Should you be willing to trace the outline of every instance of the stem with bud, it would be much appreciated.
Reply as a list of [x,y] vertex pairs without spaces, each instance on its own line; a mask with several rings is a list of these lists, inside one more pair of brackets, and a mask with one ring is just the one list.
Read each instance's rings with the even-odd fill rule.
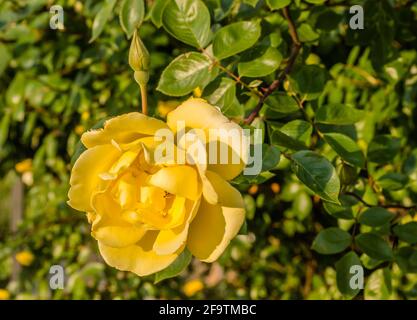
[[138,84],[140,88],[142,109],[143,114],[147,115],[148,111],[147,104],[147,85],[149,78],[149,71],[150,57],[149,53],[140,38],[138,34],[137,30],[135,30],[132,40],[129,52],[129,63],[131,67],[134,71],[134,79]]

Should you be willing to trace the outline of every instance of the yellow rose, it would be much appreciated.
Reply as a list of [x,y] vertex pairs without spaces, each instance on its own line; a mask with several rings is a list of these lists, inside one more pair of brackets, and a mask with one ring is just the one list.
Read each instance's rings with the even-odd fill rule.
[[34,258],[33,254],[29,251],[22,251],[18,253],[17,253],[15,257],[17,262],[21,265],[24,266],[30,266],[32,263],[34,259]]
[[[97,239],[100,252],[106,262],[111,266],[143,276],[157,272],[169,266],[185,248],[202,261],[211,262],[217,259],[236,235],[244,221],[244,205],[241,193],[227,182],[240,174],[244,167],[247,157],[244,152],[238,153],[236,146],[227,136],[228,132],[242,132],[241,127],[227,119],[219,110],[201,99],[190,98],[168,114],[166,122],[137,113],[129,113],[107,120],[103,129],[88,131],[82,135],[81,140],[87,150],[82,153],[74,165],[71,176],[68,204],[75,209],[85,212],[92,227],[92,236]],[[228,154],[239,154],[239,161],[226,164],[198,161],[186,140],[180,139],[180,143],[166,139],[161,141],[156,135],[163,130],[178,138],[180,134],[178,123],[184,124],[186,136],[195,131],[197,136],[206,133],[210,137],[204,146],[226,146]],[[164,144],[176,152],[174,157],[167,160],[157,157],[158,149]],[[222,129],[222,134],[214,139],[208,134],[211,129]],[[178,155],[182,149],[186,152],[187,162],[183,163]]]
[[190,297],[194,295],[203,289],[204,287],[203,283],[200,280],[196,279],[198,280],[193,280],[189,281],[184,285],[183,290],[186,296]]

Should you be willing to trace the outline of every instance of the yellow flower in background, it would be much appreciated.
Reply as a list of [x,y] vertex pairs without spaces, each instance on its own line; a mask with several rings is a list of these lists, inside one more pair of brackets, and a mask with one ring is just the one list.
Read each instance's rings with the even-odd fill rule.
[[159,101],[157,105],[157,113],[161,116],[165,118],[169,112],[173,111],[180,103],[179,101],[175,100],[169,100],[167,101]]
[[[201,261],[213,262],[221,255],[230,242],[238,233],[244,221],[245,212],[242,196],[228,181],[242,173],[247,158],[243,152],[237,163],[213,164],[197,160],[186,139],[178,142],[159,139],[158,133],[162,131],[179,135],[178,124],[183,123],[186,133],[182,138],[192,136],[197,129],[204,133],[214,129],[223,129],[223,133],[232,132],[242,132],[241,127],[227,119],[219,110],[202,99],[191,98],[169,113],[166,122],[134,112],[115,117],[106,122],[103,129],[89,131],[82,135],[81,140],[87,150],[82,153],[75,163],[71,174],[68,204],[75,209],[87,213],[87,217],[92,226],[92,236],[97,240],[101,255],[108,264],[120,270],[133,272],[142,277],[166,269],[186,248]],[[188,158],[196,161],[184,163],[176,156],[165,159],[158,157],[158,150],[163,144],[175,151],[184,150]],[[222,135],[207,143],[226,146],[227,153],[235,152],[235,145]]]
[[26,159],[20,162],[15,165],[15,168],[18,173],[23,173],[27,172],[32,171],[32,159]]
[[9,300],[10,298],[10,294],[8,290],[4,289],[0,289],[0,300]]
[[24,266],[30,266],[32,263],[34,259],[34,255],[29,251],[20,251],[22,252],[17,253],[15,257],[17,262],[21,265]]
[[82,135],[84,133],[85,129],[83,125],[77,125],[74,130],[77,135]]
[[194,295],[203,289],[204,287],[203,283],[199,280],[191,280],[186,283],[183,288],[183,291],[186,296],[190,297]]

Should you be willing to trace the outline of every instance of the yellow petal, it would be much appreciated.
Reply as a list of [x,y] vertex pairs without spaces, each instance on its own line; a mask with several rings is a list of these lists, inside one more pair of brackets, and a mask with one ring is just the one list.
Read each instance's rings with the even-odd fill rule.
[[193,202],[188,200],[186,204],[187,216],[187,221],[182,225],[178,227],[171,229],[165,230],[161,230],[158,235],[153,246],[153,250],[158,254],[167,254],[172,253],[178,250],[185,242],[187,238],[188,233],[189,225],[192,220],[197,212],[200,204],[200,200]]
[[149,117],[137,112],[133,112],[131,113],[125,114],[112,118],[105,122],[103,129],[93,130],[84,133],[81,138],[82,143],[88,148],[98,145],[111,143],[109,142],[114,139],[117,143],[128,143],[147,135],[153,135],[158,129],[168,129],[167,125],[162,121],[154,118]]
[[81,211],[92,211],[91,203],[91,197],[101,181],[99,175],[104,172],[107,172],[120,155],[120,151],[112,145],[100,145],[84,151],[76,161],[72,170],[70,181],[70,189],[68,195],[69,199],[68,204],[75,209]]
[[159,255],[151,250],[146,250],[138,245],[134,245],[122,248],[113,248],[105,245],[99,241],[98,246],[101,254],[107,264],[120,270],[133,272],[140,276],[144,276],[152,274],[164,269],[170,265],[176,259],[183,248],[181,248],[175,253],[164,255]]
[[230,242],[238,233],[244,221],[245,215],[242,198],[239,192],[226,182],[213,173],[209,173],[209,178],[219,197],[219,203],[234,206],[228,207],[217,204],[213,205],[209,203],[204,199],[202,201],[196,216],[190,226],[189,235],[187,241],[187,246],[194,256],[205,262],[213,262],[221,255]]
[[149,184],[160,188],[172,194],[178,195],[192,200],[196,200],[198,198],[201,191],[196,170],[190,166],[184,165],[179,166],[161,168],[158,172],[150,176]]
[[206,171],[206,176],[211,185],[212,189],[210,189],[216,193],[217,203],[215,203],[223,207],[239,208],[243,208],[244,204],[243,199],[240,192],[235,188],[230,185],[230,183],[223,179],[221,176],[214,172]]
[[122,219],[121,207],[116,203],[108,193],[99,193],[94,196],[92,204],[97,213],[98,213],[92,223],[92,236],[106,246],[115,247],[124,247],[132,245],[139,241],[145,234],[147,230],[143,225],[134,225]]
[[[218,173],[228,181],[238,176],[245,166],[248,156],[248,150],[249,142],[248,137],[244,136],[241,127],[224,116],[219,109],[209,104],[203,99],[190,98],[174,110],[167,115],[167,125],[175,132],[180,129],[179,125],[182,121],[186,128],[201,129],[205,130],[208,148],[207,152],[209,156],[214,153],[209,148],[215,148],[217,157],[214,164],[210,160],[208,169]],[[220,163],[219,158],[223,153],[226,160]],[[216,158],[213,154],[212,158]]]

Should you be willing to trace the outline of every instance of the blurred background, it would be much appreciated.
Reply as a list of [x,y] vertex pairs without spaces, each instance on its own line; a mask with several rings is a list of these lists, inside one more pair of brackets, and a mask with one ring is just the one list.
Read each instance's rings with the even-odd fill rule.
[[[336,286],[335,257],[315,254],[309,247],[318,231],[333,218],[323,214],[319,200],[297,181],[284,159],[275,171],[276,175],[263,184],[242,185],[247,209],[247,234],[238,236],[216,263],[208,264],[193,260],[188,269],[178,277],[154,284],[153,277],[140,278],[131,273],[118,271],[106,265],[98,253],[96,242],[90,235],[90,227],[84,214],[73,210],[66,205],[71,158],[82,133],[106,117],[139,110],[139,91],[127,62],[129,43],[114,14],[97,40],[89,44],[93,20],[103,1],[0,0],[0,299],[181,299],[185,298],[230,299],[342,299]],[[412,87],[401,97],[394,96],[386,87],[378,87],[380,81],[369,72],[369,52],[360,52],[363,69],[340,69],[340,64],[350,58],[352,62],[359,56],[359,49],[346,44],[337,25],[346,23],[344,10],[332,12],[328,17],[329,24],[312,21],[318,30],[307,30],[303,35],[321,43],[314,51],[305,53],[312,63],[324,63],[332,75],[326,95],[343,92],[344,99],[373,98],[373,103],[384,112],[400,99],[415,106],[416,88]],[[163,67],[187,49],[147,20],[141,27],[140,34],[151,55],[151,67],[149,96],[151,113],[161,118],[180,102],[156,92],[155,88]],[[393,280],[396,290],[384,298],[417,298],[417,276],[404,274],[394,268]],[[65,269],[65,289],[52,291],[49,286],[49,270],[52,265],[62,265]],[[51,4],[60,4],[64,9],[64,30],[49,29]],[[392,67],[401,79],[401,70],[415,61],[415,50]],[[213,14],[221,9],[224,1],[205,1]],[[239,14],[243,16],[254,10],[246,1],[242,1]],[[269,13],[271,26],[281,23],[274,13]],[[417,7],[413,6],[411,12],[417,12]]]

